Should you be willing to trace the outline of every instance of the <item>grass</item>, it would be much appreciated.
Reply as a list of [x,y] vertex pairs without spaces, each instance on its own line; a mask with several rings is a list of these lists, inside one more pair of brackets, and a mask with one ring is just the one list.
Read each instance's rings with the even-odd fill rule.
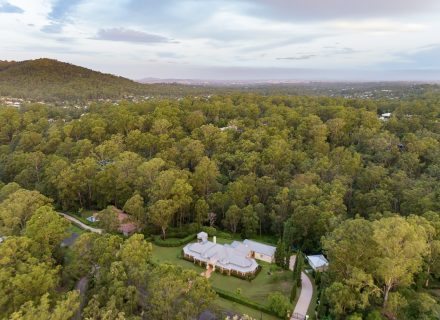
[[69,234],[76,233],[79,235],[84,234],[82,233],[88,232],[84,230],[75,225],[76,224],[71,223],[68,229],[67,230]]
[[227,314],[231,313],[244,314],[248,315],[255,319],[262,320],[278,320],[278,318],[274,316],[261,312],[249,307],[218,297],[214,302],[215,306],[220,310]]

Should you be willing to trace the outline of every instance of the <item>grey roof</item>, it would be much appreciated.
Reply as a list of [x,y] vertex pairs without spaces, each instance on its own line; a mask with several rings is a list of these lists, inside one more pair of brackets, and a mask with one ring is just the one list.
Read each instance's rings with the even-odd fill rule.
[[264,244],[254,241],[246,239],[246,240],[243,241],[243,244],[250,248],[250,250],[255,252],[258,253],[263,254],[267,256],[274,256],[276,249],[276,247]]
[[183,249],[185,254],[187,254],[201,261],[212,263],[225,269],[238,271],[246,273],[255,271],[258,267],[258,265],[254,259],[250,258],[230,245],[223,245],[214,243],[210,241],[199,243],[193,243],[186,245]]
[[307,259],[312,268],[315,270],[321,267],[325,267],[329,265],[329,263],[327,259],[321,254],[319,255],[313,255],[307,256]]

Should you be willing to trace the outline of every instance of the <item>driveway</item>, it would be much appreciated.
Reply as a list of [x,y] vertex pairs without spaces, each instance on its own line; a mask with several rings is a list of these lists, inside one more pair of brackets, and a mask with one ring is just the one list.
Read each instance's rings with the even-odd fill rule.
[[[313,286],[308,276],[303,272],[301,274],[301,288],[300,295],[292,315],[291,320],[304,319],[307,314],[308,309],[313,295]],[[289,265],[290,270],[292,270],[296,259],[296,255],[292,255],[290,258]]]
[[79,227],[85,230],[87,230],[95,233],[102,234],[103,230],[101,229],[91,227],[83,223],[79,220],[74,217],[64,213],[60,212],[57,213],[59,214]]

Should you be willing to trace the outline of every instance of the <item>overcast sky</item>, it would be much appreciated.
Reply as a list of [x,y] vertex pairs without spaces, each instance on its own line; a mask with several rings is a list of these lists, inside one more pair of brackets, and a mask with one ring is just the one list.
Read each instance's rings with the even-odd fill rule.
[[135,79],[148,77],[214,79],[382,80],[440,80],[440,0],[191,0],[113,0],[0,0],[0,59],[21,60],[48,57]]

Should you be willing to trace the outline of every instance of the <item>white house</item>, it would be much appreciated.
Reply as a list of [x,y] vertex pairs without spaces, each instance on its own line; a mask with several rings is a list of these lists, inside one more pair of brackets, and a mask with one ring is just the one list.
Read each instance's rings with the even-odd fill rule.
[[234,241],[230,244],[217,244],[215,236],[212,242],[208,240],[208,235],[204,232],[200,232],[197,236],[198,243],[190,243],[183,248],[184,258],[214,271],[218,270],[229,275],[236,275],[242,277],[255,274],[258,270],[259,266],[255,259],[271,262],[273,261],[276,248],[253,241],[249,240],[245,240],[242,242]]
[[329,263],[327,259],[321,254],[322,255],[311,255],[307,256],[307,261],[308,259],[309,264],[315,272],[321,272],[327,270]]
[[244,251],[248,255],[253,258],[270,263],[274,262],[276,247],[264,244],[254,241],[246,239],[242,242],[236,241],[232,242],[231,246],[238,249]]
[[385,121],[390,119],[392,114],[390,113],[383,113],[379,118],[380,120]]

